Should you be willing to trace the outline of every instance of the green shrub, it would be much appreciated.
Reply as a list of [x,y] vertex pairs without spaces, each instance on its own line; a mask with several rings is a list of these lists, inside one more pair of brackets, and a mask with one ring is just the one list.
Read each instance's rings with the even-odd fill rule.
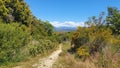
[[88,57],[90,56],[90,51],[88,46],[87,45],[83,45],[85,46],[82,46],[78,48],[77,49],[76,55],[78,58],[82,58],[84,60]]
[[16,23],[8,24],[4,24],[0,23],[0,63],[2,63],[12,61],[16,59],[14,58],[18,55],[16,54],[19,53],[20,48],[24,46],[28,43],[29,39],[29,32],[26,32],[28,31],[21,28],[23,28],[27,29],[26,28],[25,26],[20,26],[20,25]]
[[107,44],[111,42],[110,40],[114,37],[111,35],[112,33],[109,28],[103,28],[103,27],[96,29],[96,26],[92,26],[88,28],[85,28],[79,27],[77,31],[73,34],[72,43],[74,44],[74,48],[73,46],[72,51],[79,52],[77,51],[82,51],[80,49],[78,50],[76,49],[83,47],[83,46],[86,47],[90,47],[88,49],[90,53],[90,54],[94,54],[94,52],[98,52],[102,51],[102,47],[103,49]]
[[73,45],[74,43],[74,46],[72,50],[75,51],[77,51],[75,50],[89,41],[88,30],[87,28],[78,27],[77,31],[74,33],[72,39],[71,44]]
[[98,52],[98,51],[102,51],[102,47],[103,49],[109,42],[110,44],[110,40],[114,37],[110,34],[112,34],[109,28],[100,28],[96,30],[96,28],[95,27],[91,28],[93,27],[89,28],[89,38],[90,42],[89,40],[90,45],[91,53]]
[[55,49],[56,47],[57,46],[53,43],[52,42],[52,41],[44,39],[40,39],[38,44],[36,44],[29,46],[29,53],[30,55],[35,56],[38,54],[42,54],[51,50]]

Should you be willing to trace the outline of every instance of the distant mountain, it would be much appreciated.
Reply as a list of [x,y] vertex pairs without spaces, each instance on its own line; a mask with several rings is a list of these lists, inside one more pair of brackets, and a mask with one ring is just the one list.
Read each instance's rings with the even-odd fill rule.
[[61,32],[59,31],[65,32],[74,31],[78,28],[74,27],[54,27],[54,31]]

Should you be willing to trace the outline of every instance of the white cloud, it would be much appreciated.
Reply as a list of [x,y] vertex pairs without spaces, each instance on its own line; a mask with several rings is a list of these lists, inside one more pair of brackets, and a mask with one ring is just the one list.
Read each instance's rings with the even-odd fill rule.
[[84,26],[84,22],[79,22],[67,21],[63,22],[53,21],[54,22],[49,22],[55,27],[73,27]]

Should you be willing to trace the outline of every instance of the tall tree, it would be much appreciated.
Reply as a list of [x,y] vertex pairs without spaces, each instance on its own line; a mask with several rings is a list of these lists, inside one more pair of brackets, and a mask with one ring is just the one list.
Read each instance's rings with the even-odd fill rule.
[[112,30],[113,34],[120,34],[120,10],[119,10],[115,7],[109,7],[108,10],[108,15],[106,19],[108,25]]

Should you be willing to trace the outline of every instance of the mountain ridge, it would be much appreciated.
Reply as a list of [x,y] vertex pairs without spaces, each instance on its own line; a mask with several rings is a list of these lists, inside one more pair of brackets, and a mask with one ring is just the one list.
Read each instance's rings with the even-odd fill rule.
[[78,28],[76,27],[54,27],[54,31],[59,31],[57,32],[61,31],[65,32],[74,31]]

